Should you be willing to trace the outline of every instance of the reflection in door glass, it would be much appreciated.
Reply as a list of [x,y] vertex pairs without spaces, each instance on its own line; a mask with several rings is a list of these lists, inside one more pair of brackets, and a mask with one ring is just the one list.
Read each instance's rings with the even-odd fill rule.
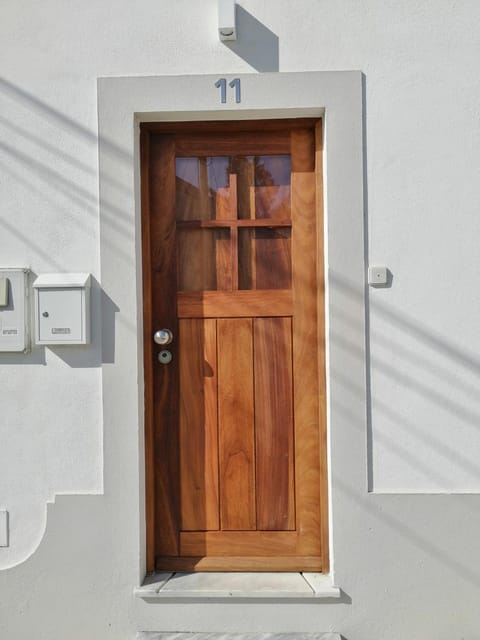
[[215,157],[189,157],[176,159],[176,220],[201,220],[214,219],[221,216],[217,215],[217,210],[224,211],[229,204],[229,190],[230,158],[225,156]]
[[290,185],[291,163],[289,155],[273,155],[271,156],[255,156],[237,157],[232,160],[232,169],[238,176],[238,218],[243,219],[265,219],[290,220]]
[[214,290],[232,290],[232,269],[230,235],[230,229],[180,229],[176,232],[177,245],[176,249],[177,261],[178,290],[188,292]]
[[278,228],[251,228],[239,229],[239,267],[238,271],[239,279],[239,289],[290,289],[292,280],[291,269],[291,229],[283,226]]
[[[245,156],[229,157],[225,156],[176,158],[176,220],[198,220],[231,219],[235,217],[235,208],[238,208],[238,219],[267,219],[290,220],[290,185],[291,163],[289,155],[273,155],[269,156]],[[237,174],[237,202],[232,202],[230,196],[231,174]]]

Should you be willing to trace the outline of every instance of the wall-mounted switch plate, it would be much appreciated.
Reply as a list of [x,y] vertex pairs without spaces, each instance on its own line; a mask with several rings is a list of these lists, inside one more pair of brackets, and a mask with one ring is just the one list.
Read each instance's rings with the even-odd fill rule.
[[4,510],[0,510],[0,547],[9,547],[9,542],[8,511]]
[[388,272],[387,267],[379,266],[373,266],[368,268],[368,285],[386,285],[388,281]]

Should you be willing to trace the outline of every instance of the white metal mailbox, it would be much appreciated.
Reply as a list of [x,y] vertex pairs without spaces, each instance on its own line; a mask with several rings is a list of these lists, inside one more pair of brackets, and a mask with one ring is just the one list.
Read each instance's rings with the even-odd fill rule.
[[35,301],[35,343],[41,345],[81,345],[90,343],[90,291],[91,275],[84,273],[48,274],[39,275],[33,284]]
[[29,335],[29,319],[28,290],[29,268],[0,268],[0,352],[27,352],[30,346]]

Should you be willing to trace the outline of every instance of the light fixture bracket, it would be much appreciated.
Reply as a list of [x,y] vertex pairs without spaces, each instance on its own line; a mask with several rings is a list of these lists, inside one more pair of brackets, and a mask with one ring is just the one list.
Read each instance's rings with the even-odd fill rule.
[[231,41],[237,39],[236,24],[236,4],[235,0],[218,0],[218,33],[221,41]]

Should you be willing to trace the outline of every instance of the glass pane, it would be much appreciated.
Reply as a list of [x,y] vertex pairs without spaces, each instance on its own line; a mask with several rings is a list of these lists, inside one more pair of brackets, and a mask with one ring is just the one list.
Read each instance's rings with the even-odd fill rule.
[[232,289],[232,275],[230,229],[181,229],[177,228],[177,267],[178,291],[228,290]]
[[201,157],[176,158],[176,220],[191,220],[224,219],[233,216],[230,200],[230,169],[231,161],[228,156]]
[[239,289],[289,289],[291,285],[291,228],[281,227],[283,228],[247,228],[239,229]]
[[238,178],[238,219],[265,219],[290,220],[290,186],[291,164],[290,155],[273,155],[271,156],[259,156],[237,157],[232,159],[232,171],[236,173]]

